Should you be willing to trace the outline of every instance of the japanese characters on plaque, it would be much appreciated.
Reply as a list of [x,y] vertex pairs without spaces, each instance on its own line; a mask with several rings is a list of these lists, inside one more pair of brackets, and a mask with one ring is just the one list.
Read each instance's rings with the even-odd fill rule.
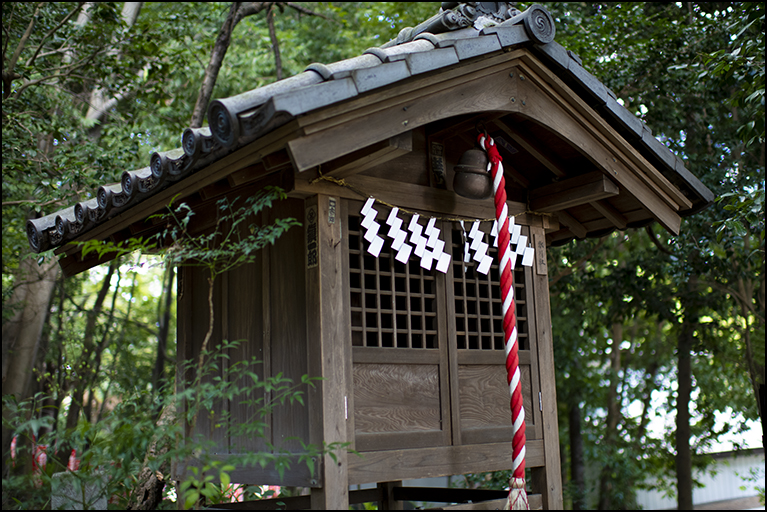
[[305,216],[307,225],[306,230],[306,240],[307,270],[318,266],[318,237],[317,214],[317,206],[309,206],[306,210],[306,216]]
[[[375,220],[379,212],[373,207],[375,199],[370,197],[359,212],[363,218],[360,224],[365,231],[363,238],[368,242],[367,252],[375,257],[379,256],[385,243],[384,236],[391,240],[391,247],[397,261],[404,264],[412,257],[420,258],[420,266],[428,271],[434,268],[443,273],[448,271],[452,257],[445,249],[446,242],[440,238],[441,233],[436,224],[437,218],[430,218],[425,227],[419,222],[419,214],[413,214],[408,222],[399,217],[399,208],[395,207],[391,209],[385,222],[389,230],[384,234],[385,229]],[[464,252],[464,263],[475,261],[477,265],[476,270],[486,276],[494,259],[488,253],[489,245],[485,240],[486,234],[480,230],[480,220],[472,222],[467,234],[464,221],[459,222],[463,230]],[[509,245],[510,262],[513,269],[519,256],[522,266],[533,266],[535,248],[527,246],[527,236],[521,235],[521,226],[514,223],[514,217],[509,217],[510,240]],[[490,234],[493,238],[493,246],[498,247],[498,227],[495,221]]]

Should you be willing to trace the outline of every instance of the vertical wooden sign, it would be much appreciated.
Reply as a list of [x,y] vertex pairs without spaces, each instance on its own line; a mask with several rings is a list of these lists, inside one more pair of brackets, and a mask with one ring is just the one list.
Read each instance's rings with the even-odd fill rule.
[[305,241],[306,249],[306,261],[307,269],[318,267],[319,255],[317,213],[317,205],[313,205],[306,208],[306,213],[305,217],[306,221]]

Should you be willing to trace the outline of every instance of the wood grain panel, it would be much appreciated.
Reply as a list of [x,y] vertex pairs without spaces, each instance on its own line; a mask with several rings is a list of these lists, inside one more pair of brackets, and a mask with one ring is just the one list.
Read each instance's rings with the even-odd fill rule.
[[[488,427],[500,427],[510,425],[510,395],[508,386],[506,382],[506,367],[502,365],[458,365],[459,381],[461,429],[466,429]],[[523,398],[525,406],[525,420],[527,425],[532,425],[534,420],[532,407],[530,369],[530,365],[520,365]]]
[[[185,267],[184,272],[184,292],[190,309],[183,314],[191,316],[188,335],[184,341],[187,345],[185,352],[187,359],[193,361],[192,369],[187,372],[187,382],[191,382],[197,374],[197,363],[200,353],[202,343],[209,326],[209,320],[210,314],[208,302],[208,294],[209,288],[207,271],[199,267]],[[211,410],[201,409],[198,414],[195,432],[215,441],[218,450],[224,452],[228,451],[228,441],[223,428],[215,428],[228,404],[219,401],[212,404]],[[222,335],[222,331],[220,319],[222,315],[222,302],[221,298],[223,279],[217,279],[214,284],[213,302],[214,306],[214,320],[213,332],[207,348],[210,352],[219,347]],[[212,372],[202,380],[206,383],[212,383],[214,378],[222,376],[222,360],[218,360],[220,370]]]
[[435,365],[355,364],[353,368],[355,416],[355,424],[356,432],[402,432],[440,429],[440,417],[439,366]]
[[[250,361],[255,358],[260,363],[249,365],[249,370],[262,377],[267,377],[263,362],[265,358],[263,338],[264,331],[262,310],[263,306],[263,296],[260,292],[263,280],[262,255],[258,253],[256,262],[236,268],[227,274],[227,314],[224,320],[228,327],[227,337],[231,340],[240,342],[236,349],[229,351],[230,362]],[[262,436],[253,433],[233,436],[230,440],[230,452],[235,453],[242,453],[246,450],[267,450],[266,440],[271,441],[270,434],[271,418],[253,417],[253,405],[244,405],[241,401],[264,399],[264,393],[261,388],[248,395],[243,394],[230,401],[231,421],[234,426],[254,426],[254,421],[265,422]],[[249,377],[244,377],[238,383],[239,387],[253,384]]]
[[[512,465],[512,443],[504,442],[474,445],[451,446],[367,452],[358,455],[349,454],[349,485],[375,482],[434,477],[511,469]],[[526,467],[534,468],[544,465],[543,440],[531,440],[526,445]]]
[[[298,383],[304,374],[308,374],[307,359],[307,331],[305,263],[304,246],[305,242],[303,229],[292,228],[281,236],[269,249],[270,279],[270,296],[271,364],[273,376],[282,371],[284,376]],[[291,451],[301,451],[301,446],[298,439],[305,440],[309,438],[308,409],[299,403],[281,405],[275,409],[272,420],[273,444]],[[303,222],[304,210],[304,201],[288,199],[275,204],[269,212],[270,219],[291,217]],[[305,386],[302,391],[308,392]]]

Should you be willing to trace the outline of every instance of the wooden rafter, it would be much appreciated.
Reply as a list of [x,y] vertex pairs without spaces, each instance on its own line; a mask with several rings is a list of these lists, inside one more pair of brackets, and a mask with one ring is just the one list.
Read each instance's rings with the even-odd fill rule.
[[343,178],[363,171],[392,160],[413,150],[413,136],[412,131],[408,131],[349,154],[323,165],[321,169],[323,175]]
[[579,176],[564,180],[535,189],[529,191],[529,201],[530,207],[533,211],[550,213],[614,196],[619,195],[619,188],[599,170]]

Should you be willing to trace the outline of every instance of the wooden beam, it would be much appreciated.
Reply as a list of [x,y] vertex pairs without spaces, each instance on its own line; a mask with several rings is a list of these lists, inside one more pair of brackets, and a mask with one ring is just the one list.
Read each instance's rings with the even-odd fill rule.
[[265,155],[263,158],[263,165],[268,171],[272,171],[285,168],[291,166],[292,162],[286,149],[283,148],[273,153]]
[[413,151],[413,134],[411,130],[372,145],[325,164],[321,168],[323,175],[343,178],[366,170]]
[[[485,77],[498,71],[506,72],[507,77],[509,63],[525,54],[527,50],[519,49],[511,52],[474,59],[468,63],[450,67],[441,72],[425,75],[420,78],[413,77],[399,85],[395,84],[382,90],[361,95],[344,102],[311,112],[298,119],[300,126],[307,135],[345,124],[354,119],[365,118],[394,106],[400,109],[409,108],[436,95],[455,88],[466,82]],[[468,114],[477,114],[477,111],[467,111]]]
[[[408,479],[427,478],[459,474],[510,469],[512,462],[512,447],[510,442],[452,446],[443,446],[424,448],[362,452],[358,455],[350,454],[348,458],[349,466],[349,485],[385,481],[390,481],[396,478]],[[526,467],[538,467],[544,465],[543,440],[528,440],[526,446]]]
[[[620,147],[616,147],[609,138],[594,125],[604,121],[595,114],[588,118],[564,99],[523,63],[516,70],[523,70],[527,79],[517,83],[518,101],[515,102],[520,114],[532,119],[557,133],[571,144],[607,175],[637,199],[643,207],[671,233],[678,234],[681,224],[681,217],[677,212],[679,205],[673,201],[656,184],[648,185],[639,175],[643,173],[629,164]],[[571,101],[581,101],[577,98]],[[590,108],[584,105],[584,109]]]
[[627,220],[626,217],[604,200],[599,200],[588,203],[594,208],[607,218],[613,225],[622,230],[626,228],[627,224]]
[[[561,97],[565,97],[574,108],[583,116],[592,120],[604,139],[617,147],[619,157],[646,185],[659,187],[659,191],[664,201],[670,201],[670,205],[675,210],[692,208],[692,203],[677,187],[672,184],[629,143],[614,130],[602,116],[598,115],[557,76],[534,56],[527,51],[521,58],[524,64],[536,71],[528,76],[540,84],[545,83],[546,88]],[[543,79],[535,76],[536,72]],[[676,203],[675,207],[672,203]]]
[[574,217],[565,211],[563,210],[558,212],[557,213],[557,217],[560,223],[567,227],[576,237],[582,239],[586,237],[587,231],[585,227]]
[[[503,499],[451,505],[429,509],[430,510],[446,510],[450,511],[457,510],[503,510],[507,503],[509,498],[503,498]],[[528,502],[530,510],[539,510],[543,509],[542,494],[527,494]]]
[[620,189],[600,171],[596,171],[561,181],[541,187],[529,191],[529,199],[530,209],[537,212],[555,212],[601,199],[618,195]]
[[525,189],[529,188],[530,183],[528,179],[518,171],[508,162],[504,162],[504,174],[510,178]]
[[[329,215],[331,208],[336,209],[336,200],[324,195],[318,195],[306,201],[307,223],[314,222],[305,226],[307,236],[311,227],[316,234],[316,259],[312,262],[307,260],[306,279],[306,296],[307,324],[306,328],[308,371],[309,377],[319,377],[323,379],[308,391],[308,403],[310,423],[310,442],[316,446],[327,444],[347,442],[347,379],[352,375],[347,375],[351,359],[351,343],[346,314],[348,309],[343,278],[341,222],[333,215]],[[323,483],[321,488],[312,489],[311,496],[312,509],[337,510],[348,510],[349,502],[347,452],[344,448],[332,454],[324,454],[319,458],[324,462],[317,475]]]
[[[428,212],[439,213],[467,219],[495,219],[495,210],[492,198],[481,200],[467,199],[451,191],[357,174],[346,178],[345,182],[353,188],[338,186],[337,184],[322,180],[312,183],[298,175],[295,184],[295,195],[306,197],[319,193],[364,201],[368,195],[374,193],[376,198],[399,207]],[[527,210],[525,203],[508,201],[509,215],[519,215]],[[518,218],[517,223],[524,223],[523,218]]]
[[260,161],[259,163],[245,167],[228,175],[227,178],[231,187],[237,187],[246,183],[257,180],[267,174],[267,169]]
[[526,151],[550,170],[556,177],[563,177],[567,176],[564,164],[559,161],[556,157],[550,154],[546,154],[538,150],[537,145],[507,124],[499,119],[493,122],[505,133],[510,137]]
[[[458,123],[447,123],[448,125],[437,129],[434,131],[428,134],[430,137],[441,138],[446,140],[459,133],[469,131],[472,133],[477,134],[474,130],[480,122],[488,124],[505,114],[495,114],[483,113],[478,115],[474,115],[463,121]],[[444,122],[439,124],[444,126]]]
[[[405,93],[384,103],[390,106],[384,109],[379,105],[370,105],[372,112],[366,115],[360,115],[366,109],[359,109],[353,117],[342,116],[346,121],[293,140],[288,145],[296,168],[299,173],[358,150],[373,143],[439,120],[466,114],[505,112],[509,111],[510,97],[514,96],[514,83],[508,75],[508,63],[456,78],[455,85],[429,95],[419,90],[417,96]],[[319,122],[313,129],[326,123]]]
[[[544,510],[558,510],[563,508],[563,489],[562,485],[557,403],[555,377],[555,365],[548,279],[547,275],[533,273],[532,284],[535,307],[535,330],[537,334],[537,360],[540,383],[540,396],[539,409],[541,413],[542,438],[545,461],[543,465],[531,468],[531,482],[534,490],[542,494]],[[539,240],[545,237],[544,229],[531,226],[530,233],[533,240]]]

